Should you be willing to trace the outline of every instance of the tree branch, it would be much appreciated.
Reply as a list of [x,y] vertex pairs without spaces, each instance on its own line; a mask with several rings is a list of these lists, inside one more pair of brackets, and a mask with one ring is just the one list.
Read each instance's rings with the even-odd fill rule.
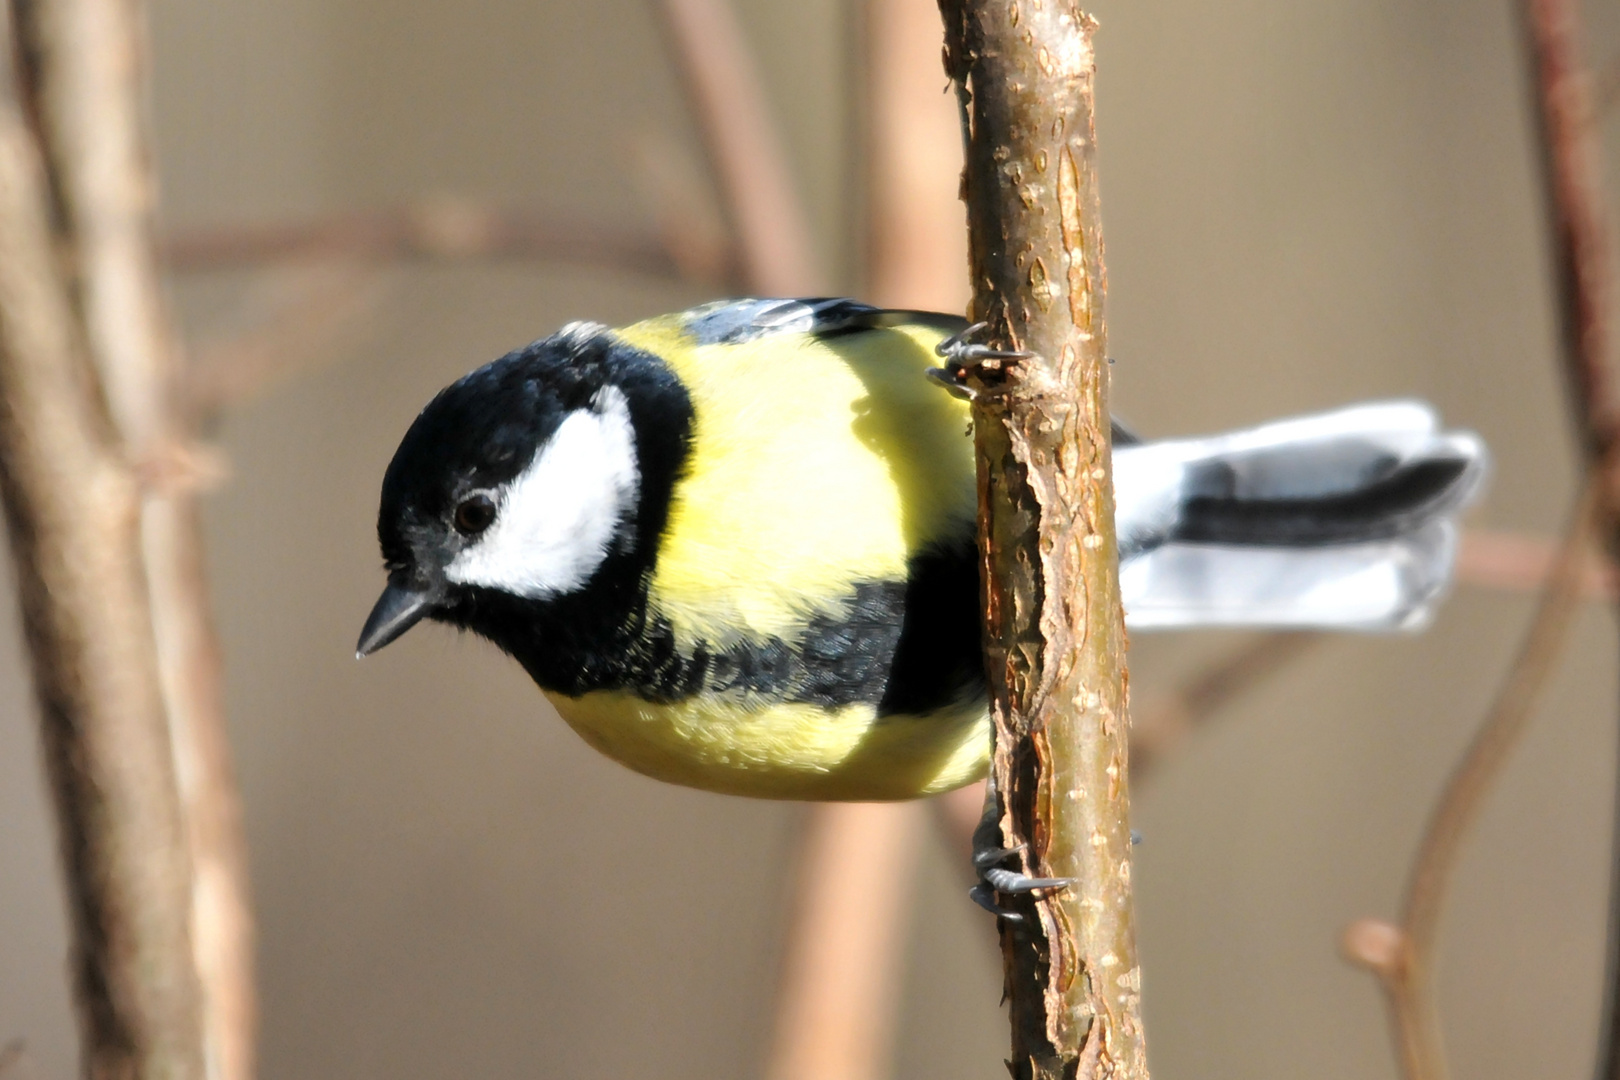
[[675,276],[681,273],[665,239],[649,231],[580,223],[561,216],[520,212],[449,197],[409,203],[390,209],[336,215],[302,222],[210,228],[177,233],[163,241],[162,254],[166,265],[178,272],[194,273],[282,262],[313,261],[494,260],[501,259],[553,260],[658,276]]
[[[1596,166],[1589,85],[1579,61],[1577,15],[1571,0],[1524,0],[1523,23],[1531,63],[1557,294],[1562,367],[1583,460],[1581,496],[1561,549],[1546,580],[1538,610],[1504,686],[1442,794],[1414,860],[1400,926],[1365,918],[1347,928],[1342,945],[1347,956],[1378,974],[1387,994],[1403,1074],[1410,1080],[1440,1080],[1448,1073],[1433,992],[1434,954],[1446,888],[1465,835],[1530,718],[1535,699],[1554,667],[1577,603],[1592,582],[1585,547],[1594,528],[1609,554],[1605,584],[1612,588],[1612,567],[1620,546],[1620,500],[1617,496],[1616,408],[1611,394],[1609,300],[1611,273],[1606,224]],[[1617,828],[1611,887],[1603,1034],[1598,1052],[1597,1077],[1620,1077],[1620,996],[1616,992],[1616,970],[1620,963],[1620,832]]]
[[[162,294],[153,224],[156,185],[144,116],[145,37],[140,5],[129,0],[13,0],[21,97],[33,121],[48,176],[57,246],[69,256],[70,294],[124,454],[138,465],[185,457],[192,431],[180,409],[179,354]],[[211,614],[198,509],[191,488],[148,488],[139,508],[143,563],[174,765],[167,777],[177,778],[191,865],[189,911],[194,962],[202,981],[203,1025],[211,1074],[225,1080],[245,1080],[251,1074],[255,1008],[252,968],[252,926],[241,815],[225,727],[219,648]],[[173,470],[155,466],[139,470],[148,481],[173,475]]]
[[1066,4],[1010,5],[982,0],[940,0],[946,28],[946,64],[962,99],[967,146],[965,175],[974,319],[990,322],[989,341],[1035,354],[1022,362],[987,361],[968,369],[978,464],[988,674],[995,745],[992,767],[1005,846],[1020,849],[1026,873],[1075,877],[1074,887],[1012,903],[1023,921],[1002,921],[1015,1077],[1146,1077],[1130,881],[1125,641],[1117,578],[1103,307],[1106,288],[1095,165],[1093,20]]
[[59,270],[40,162],[18,119],[0,110],[0,484],[65,861],[74,935],[74,979],[84,1041],[84,1073],[90,1078],[155,1077],[198,1080],[203,1076],[203,1049],[191,936],[188,858],[139,545],[140,493],[106,407]]
[[[1612,337],[1611,315],[1612,263],[1589,84],[1579,56],[1579,15],[1573,0],[1523,0],[1524,36],[1531,61],[1547,214],[1550,221],[1562,345],[1561,356],[1573,422],[1580,437],[1588,483],[1595,487],[1596,533],[1612,564],[1620,555],[1620,481],[1617,477],[1617,408],[1610,369]],[[1617,769],[1615,813],[1601,1035],[1595,1071],[1600,1080],[1620,1080],[1620,773]]]
[[656,0],[655,4],[705,144],[737,241],[742,281],[763,296],[789,296],[824,292],[805,211],[794,185],[786,154],[772,122],[763,85],[734,13],[725,0]]

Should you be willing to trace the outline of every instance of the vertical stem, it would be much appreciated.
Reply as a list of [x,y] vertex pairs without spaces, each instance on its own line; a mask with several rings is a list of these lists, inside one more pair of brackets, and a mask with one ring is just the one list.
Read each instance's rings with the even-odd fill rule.
[[218,645],[211,614],[198,509],[186,482],[186,446],[191,419],[180,411],[178,349],[164,300],[154,233],[155,179],[144,112],[145,35],[137,0],[14,0],[21,89],[44,155],[58,245],[70,254],[72,300],[127,458],[138,463],[147,492],[141,508],[141,546],[192,869],[192,939],[203,986],[209,1074],[223,1080],[247,1080],[251,1076],[255,1012],[252,965],[252,929],[240,808],[225,729]]
[[1029,0],[943,0],[947,70],[957,85],[963,106],[973,319],[989,322],[992,343],[1035,354],[1025,361],[988,361],[968,371],[978,456],[987,661],[995,744],[993,767],[1004,843],[1022,849],[1026,873],[1075,877],[1077,885],[1013,905],[1024,919],[1002,922],[1015,1077],[1146,1077],[1130,878],[1125,640],[1118,587],[1103,313],[1105,277],[1095,165],[1093,20],[1070,4]]
[[794,904],[783,957],[771,1050],[764,1074],[766,1080],[880,1080],[889,1075],[905,940],[907,901],[913,882],[921,808],[911,804],[827,803],[814,806],[806,818],[798,862]]
[[864,110],[867,183],[867,256],[866,291],[871,302],[888,307],[962,312],[967,302],[965,218],[958,191],[962,159],[961,133],[954,106],[939,77],[939,13],[935,0],[867,0],[865,25],[867,106]]
[[761,79],[733,11],[725,0],[657,0],[656,5],[702,134],[737,240],[745,285],[764,296],[790,296],[819,291],[823,276],[817,269],[807,216],[795,189],[785,151],[771,119]]
[[190,931],[189,868],[139,544],[140,492],[110,418],[77,324],[49,228],[49,205],[37,155],[18,119],[0,111],[0,483],[42,726],[46,761],[57,805],[74,935],[74,978],[84,1044],[84,1074],[94,1080],[202,1080],[203,1055]]
[[[1617,413],[1610,370],[1612,265],[1589,83],[1579,53],[1580,23],[1574,0],[1523,0],[1523,25],[1532,71],[1547,213],[1550,224],[1562,343],[1562,359],[1572,416],[1597,493],[1599,540],[1612,558],[1620,557],[1620,488],[1613,470]],[[1595,1074],[1601,1080],[1620,1080],[1620,781],[1617,777],[1608,927],[1600,1035]]]

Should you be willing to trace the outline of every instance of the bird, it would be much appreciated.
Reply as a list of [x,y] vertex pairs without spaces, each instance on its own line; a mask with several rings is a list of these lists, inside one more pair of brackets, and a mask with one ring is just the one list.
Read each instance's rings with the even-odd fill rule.
[[[618,328],[578,321],[471,372],[434,396],[409,427],[384,474],[377,527],[388,583],[363,626],[357,654],[373,654],[425,619],[475,633],[514,657],[578,735],[607,756],[656,779],[713,791],[763,798],[878,801],[929,796],[984,777],[990,749],[981,645],[974,458],[968,404],[935,384],[957,382],[971,329],[959,316],[885,309],[842,298],[742,298],[711,303]],[[1116,422],[1112,434],[1120,590],[1131,631],[1216,626],[1409,632],[1429,621],[1452,575],[1459,514],[1480,492],[1489,456],[1476,434],[1443,430],[1429,405],[1403,399],[1363,404],[1207,437],[1144,441]]]

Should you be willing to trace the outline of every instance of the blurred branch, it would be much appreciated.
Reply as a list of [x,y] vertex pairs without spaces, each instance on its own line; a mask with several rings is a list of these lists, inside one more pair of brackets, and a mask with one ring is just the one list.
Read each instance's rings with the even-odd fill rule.
[[[1326,635],[1306,632],[1268,632],[1257,634],[1241,645],[1196,670],[1170,692],[1150,696],[1144,705],[1132,710],[1129,767],[1133,782],[1147,775],[1182,745],[1187,737],[1238,698],[1283,669],[1324,639]],[[966,854],[983,805],[983,784],[977,784],[942,795],[934,801],[951,843]]]
[[[1579,13],[1574,0],[1523,0],[1523,30],[1531,61],[1547,215],[1550,222],[1562,348],[1561,355],[1573,421],[1579,435],[1595,508],[1597,535],[1612,564],[1620,555],[1620,479],[1615,475],[1620,453],[1616,437],[1617,410],[1610,368],[1613,335],[1611,323],[1612,260],[1590,86],[1579,56]],[[1600,1079],[1620,1080],[1620,770],[1616,769],[1615,812],[1601,1029],[1595,1072]]]
[[1620,57],[1614,57],[1594,79],[1591,90],[1593,120],[1600,120],[1606,117],[1620,99]]
[[345,341],[359,332],[387,289],[387,283],[370,264],[337,263],[332,266],[301,267],[258,285],[252,306],[263,309],[245,330],[196,344],[186,388],[191,412],[204,422],[227,407],[261,395],[283,381],[320,365],[323,360],[342,351]]
[[382,262],[414,260],[547,260],[657,276],[678,276],[681,272],[664,238],[649,232],[597,224],[582,224],[562,216],[520,212],[452,198],[440,198],[409,203],[392,209],[344,214],[305,222],[247,226],[243,225],[179,232],[161,245],[165,263],[176,272],[201,272],[281,262],[326,260]]
[[1170,693],[1149,698],[1145,705],[1133,711],[1130,740],[1132,777],[1145,774],[1184,740],[1189,733],[1238,697],[1300,657],[1322,640],[1323,635],[1309,632],[1263,633],[1201,668]]
[[766,1080],[879,1080],[888,1075],[900,987],[908,897],[913,881],[921,809],[913,804],[825,803],[811,806],[805,818],[779,988],[772,1045],[764,1073]]
[[969,300],[964,206],[958,194],[962,164],[962,137],[956,107],[940,64],[940,16],[936,0],[866,0],[864,14],[866,103],[863,109],[867,203],[863,216],[866,223],[866,287],[872,301],[881,306],[961,313]]
[[252,1071],[256,1008],[252,968],[252,925],[241,815],[225,727],[219,648],[212,618],[195,490],[188,485],[149,486],[177,474],[170,464],[192,458],[190,420],[180,410],[179,353],[164,304],[154,237],[155,178],[144,116],[145,37],[141,6],[128,0],[14,0],[20,96],[34,122],[48,178],[56,244],[68,257],[70,296],[124,456],[149,483],[137,510],[144,575],[173,764],[152,781],[177,781],[190,864],[190,899],[180,910],[190,915],[190,949],[180,959],[194,963],[202,985],[202,1023],[209,1074],[227,1080],[247,1080]]
[[747,287],[764,296],[806,295],[825,291],[824,277],[818,270],[806,210],[795,188],[787,156],[771,117],[762,81],[734,11],[725,0],[654,0],[671,52],[684,85],[686,96],[708,150],[709,160],[737,239],[741,278]]
[[[1506,532],[1474,529],[1464,532],[1461,538],[1455,571],[1458,584],[1514,592],[1530,592],[1543,588],[1557,565],[1561,543],[1550,538]],[[1581,594],[1586,598],[1613,601],[1620,599],[1620,584],[1613,563],[1592,550],[1581,553],[1578,568]]]
[[733,284],[738,278],[733,240],[711,184],[693,153],[666,129],[644,129],[633,135],[628,148],[635,175],[640,182],[644,201],[651,209],[667,252],[680,272],[690,280]]
[[956,85],[963,114],[973,320],[989,322],[986,343],[1027,353],[1013,362],[992,358],[967,367],[978,471],[986,662],[994,746],[992,769],[1002,842],[1028,875],[1073,877],[1074,884],[1036,896],[1001,894],[1018,919],[999,920],[1013,1038],[1009,1070],[1015,1078],[1146,1078],[1131,884],[1124,634],[1114,530],[1104,312],[1106,284],[1095,161],[1093,20],[1068,5],[1008,5],[990,0],[943,0],[947,71]]
[[[1378,973],[1389,1000],[1402,1069],[1408,1080],[1441,1080],[1447,1071],[1433,991],[1433,957],[1445,891],[1464,836],[1527,723],[1536,697],[1554,668],[1579,597],[1590,578],[1583,547],[1595,528],[1612,562],[1620,547],[1620,510],[1616,480],[1616,407],[1611,395],[1609,303],[1611,273],[1607,226],[1598,176],[1590,84],[1578,61],[1578,16],[1572,0],[1524,0],[1524,29],[1532,66],[1547,211],[1553,248],[1563,371],[1584,460],[1582,495],[1516,663],[1469,749],[1454,770],[1415,857],[1400,926],[1365,918],[1347,929],[1343,943],[1346,956]],[[1620,952],[1620,832],[1611,872],[1609,938],[1597,1076],[1620,1076],[1616,984],[1617,956]]]
[[10,1041],[0,1048],[0,1080],[23,1080],[28,1060],[26,1045],[22,1039],[18,1038]]
[[85,1076],[202,1080],[204,1055],[198,988],[192,946],[190,877],[184,830],[140,549],[140,490],[106,408],[48,227],[52,214],[36,149],[14,114],[0,109],[0,483],[42,727],[46,764],[57,809],[74,937],[74,984],[81,1022]]
[[550,261],[727,286],[735,272],[730,240],[692,217],[669,167],[650,149],[636,157],[661,225],[658,233],[579,223],[556,216],[519,212],[452,198],[427,199],[386,210],[353,213],[304,222],[252,226],[236,225],[177,233],[161,244],[165,264],[176,273],[203,273],[244,268],[283,267],[317,275],[334,266],[341,279],[332,289],[310,288],[288,308],[290,315],[235,339],[205,344],[185,380],[183,399],[202,417],[317,365],[335,350],[334,342],[372,307],[377,290],[376,269],[381,265],[413,261]]
[[340,215],[306,222],[204,229],[175,234],[161,245],[166,264],[177,273],[203,273],[244,268],[282,267],[324,280],[335,270],[340,280],[331,288],[305,288],[295,303],[283,304],[291,314],[233,340],[205,343],[187,377],[184,397],[203,416],[317,365],[343,331],[353,327],[375,302],[378,266],[413,261],[548,261],[725,285],[733,274],[730,240],[691,222],[671,204],[670,173],[650,153],[637,156],[659,213],[660,233],[586,225],[556,217],[522,213],[451,198],[424,200],[387,210]]
[[[1616,412],[1609,368],[1611,336],[1608,311],[1611,276],[1608,230],[1597,169],[1598,153],[1591,124],[1590,85],[1578,58],[1579,24],[1573,0],[1524,0],[1525,31],[1534,69],[1537,129],[1541,144],[1543,175],[1552,242],[1564,374],[1574,421],[1590,465],[1602,462],[1615,436]],[[1606,525],[1614,517],[1612,485],[1605,483],[1598,493]]]
[[1438,1080],[1448,1075],[1434,997],[1434,957],[1445,896],[1466,835],[1527,725],[1536,699],[1553,672],[1580,602],[1585,557],[1597,502],[1596,481],[1588,481],[1520,651],[1502,687],[1470,745],[1451,773],[1414,857],[1399,926],[1365,918],[1349,926],[1342,941],[1346,957],[1378,974],[1387,996],[1404,1076],[1414,1080]]

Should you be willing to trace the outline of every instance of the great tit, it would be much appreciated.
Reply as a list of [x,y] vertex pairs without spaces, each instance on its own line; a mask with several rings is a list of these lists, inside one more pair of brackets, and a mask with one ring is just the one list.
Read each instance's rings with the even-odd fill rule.
[[[476,632],[514,656],[583,739],[612,758],[658,779],[717,791],[780,799],[889,800],[938,793],[983,776],[989,747],[979,631],[974,464],[967,406],[926,379],[942,341],[960,342],[961,318],[881,309],[843,299],[721,301],[617,329],[580,321],[468,374],[435,396],[409,428],[383,478],[378,530],[389,582],[359,637],[361,656],[383,648],[425,617]],[[1376,630],[1416,628],[1428,618],[1451,573],[1458,512],[1480,487],[1487,455],[1473,434],[1441,431],[1426,404],[1402,401],[1362,405],[1208,438],[1141,443],[1116,426],[1113,458],[1123,606],[1131,629],[1220,625]]]

